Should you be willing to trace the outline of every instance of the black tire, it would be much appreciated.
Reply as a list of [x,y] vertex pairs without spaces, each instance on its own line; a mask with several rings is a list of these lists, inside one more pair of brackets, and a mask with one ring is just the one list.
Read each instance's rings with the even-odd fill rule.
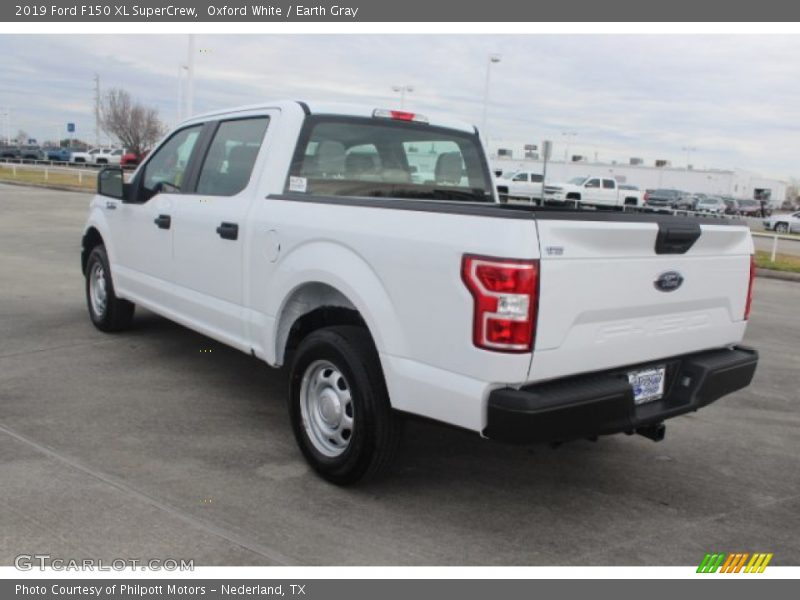
[[[368,478],[374,478],[387,471],[396,454],[402,430],[402,419],[392,410],[379,359],[371,337],[365,328],[356,326],[336,326],[316,330],[303,339],[295,353],[291,369],[289,407],[293,432],[303,455],[314,470],[327,480],[338,485],[349,485]],[[307,383],[317,369],[321,369],[324,377],[326,363],[331,365],[344,377],[344,383],[337,381],[340,390],[344,384],[351,400],[348,404],[353,425],[341,454],[333,456],[324,454],[319,448],[320,442],[314,442],[314,425],[303,420],[304,379]],[[345,408],[335,413],[348,412]]]
[[786,223],[780,222],[775,225],[775,232],[778,233],[787,233],[788,231],[788,224]]
[[[123,330],[130,327],[135,311],[135,305],[131,302],[117,297],[114,290],[107,254],[103,245],[98,245],[91,252],[87,261],[85,276],[85,289],[88,312],[91,320],[95,327],[104,332],[114,332]],[[97,300],[93,298],[94,292],[92,278],[96,275],[104,281],[105,302],[102,308]],[[97,268],[103,270],[96,272]]]

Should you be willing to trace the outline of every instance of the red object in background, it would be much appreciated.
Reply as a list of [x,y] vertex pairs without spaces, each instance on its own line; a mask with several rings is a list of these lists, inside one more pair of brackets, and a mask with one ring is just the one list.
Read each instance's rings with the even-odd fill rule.
[[140,154],[136,154],[131,152],[126,153],[121,157],[120,164],[122,166],[134,166],[139,164],[147,156],[148,150]]

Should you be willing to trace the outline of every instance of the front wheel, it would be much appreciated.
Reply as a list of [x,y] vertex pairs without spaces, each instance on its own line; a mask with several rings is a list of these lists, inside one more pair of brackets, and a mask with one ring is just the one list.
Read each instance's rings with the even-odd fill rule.
[[788,231],[788,224],[786,223],[778,223],[775,227],[775,231],[779,233],[787,233]]
[[308,335],[301,343],[295,355],[291,371],[289,407],[293,433],[307,462],[324,478],[338,485],[352,484],[364,478],[377,476],[389,467],[396,453],[400,437],[401,421],[391,408],[379,359],[372,340],[365,328],[354,326],[338,326],[320,329]]
[[114,290],[108,258],[104,246],[100,245],[92,250],[87,261],[85,289],[88,310],[91,321],[100,331],[111,332],[123,330],[129,327],[132,321],[136,305],[128,301],[117,297]]

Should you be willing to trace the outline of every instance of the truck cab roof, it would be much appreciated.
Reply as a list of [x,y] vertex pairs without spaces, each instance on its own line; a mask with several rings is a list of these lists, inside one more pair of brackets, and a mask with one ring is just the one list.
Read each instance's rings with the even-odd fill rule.
[[231,108],[219,111],[212,111],[195,116],[185,121],[187,123],[206,120],[210,118],[218,118],[239,113],[253,112],[262,109],[276,109],[289,112],[294,111],[301,111],[311,115],[330,115],[350,117],[363,117],[370,118],[375,116],[375,111],[392,111],[411,114],[420,117],[431,126],[470,132],[477,132],[477,128],[470,123],[432,112],[419,112],[402,110],[384,105],[372,105],[352,103],[322,102],[295,100],[276,100]]

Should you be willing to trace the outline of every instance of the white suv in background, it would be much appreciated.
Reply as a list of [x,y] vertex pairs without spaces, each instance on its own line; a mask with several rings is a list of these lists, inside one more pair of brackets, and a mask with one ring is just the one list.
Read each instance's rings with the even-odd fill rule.
[[99,148],[94,148],[87,151],[77,152],[73,152],[70,158],[70,162],[77,163],[82,163],[95,164],[95,157],[103,150]]
[[110,148],[103,148],[94,155],[94,163],[97,164],[119,165],[122,157],[124,153],[124,149],[118,148],[114,149]]

